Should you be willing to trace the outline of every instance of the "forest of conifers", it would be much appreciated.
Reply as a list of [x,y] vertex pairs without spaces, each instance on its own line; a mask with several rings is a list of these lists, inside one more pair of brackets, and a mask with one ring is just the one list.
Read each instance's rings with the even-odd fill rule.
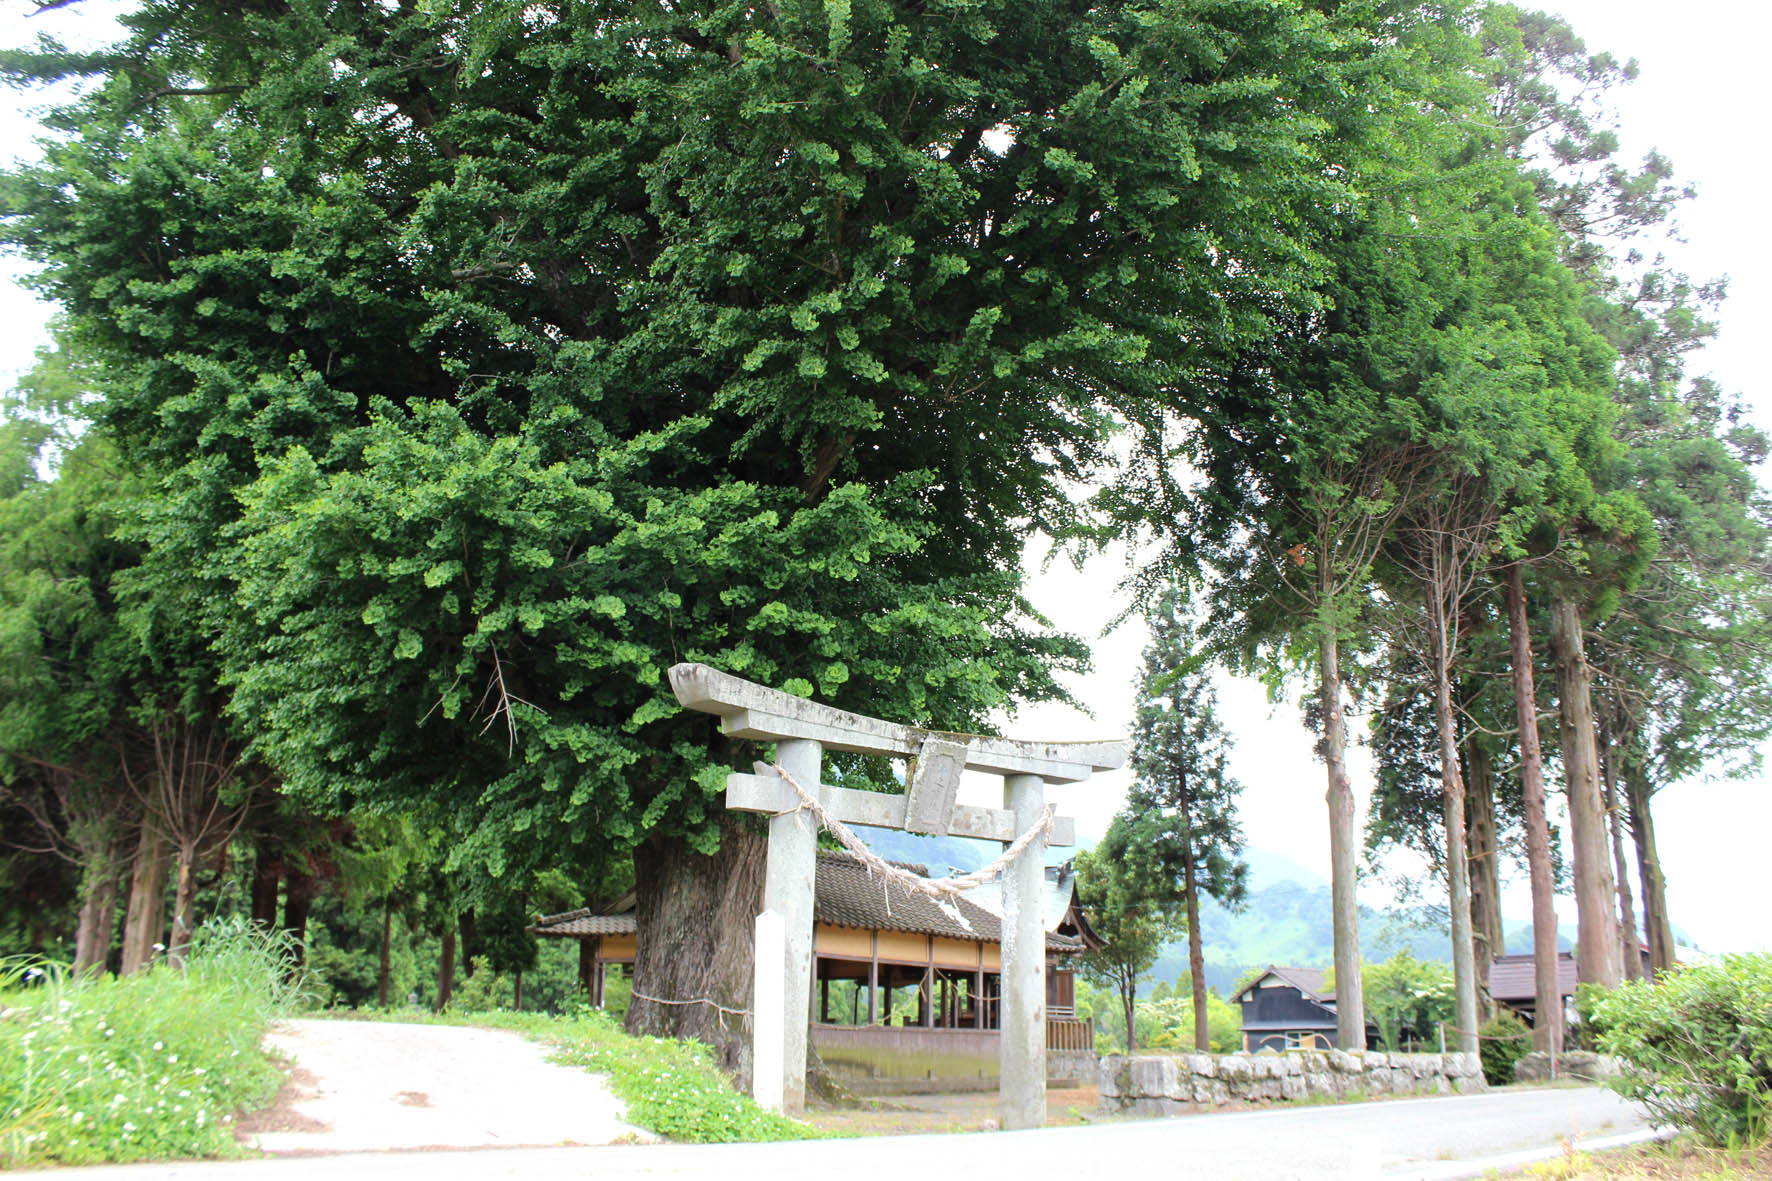
[[[534,963],[533,915],[639,892],[638,995],[745,1001],[743,947],[760,888],[761,829],[718,805],[726,770],[759,756],[674,703],[663,670],[689,660],[875,716],[978,732],[1011,704],[1060,698],[1089,651],[1024,601],[1022,548],[1037,533],[1078,551],[1130,542],[1139,604],[1183,603],[1203,655],[1305,691],[1324,760],[1337,910],[1337,978],[1358,982],[1353,883],[1363,842],[1421,850],[1448,888],[1462,1028],[1472,1030],[1505,856],[1532,879],[1540,964],[1556,940],[1552,891],[1574,889],[1582,978],[1603,984],[1673,953],[1651,809],[1659,788],[1748,759],[1769,728],[1766,443],[1727,394],[1685,368],[1723,291],[1660,260],[1686,190],[1668,159],[1621,157],[1607,96],[1633,74],[1555,19],[1501,4],[1391,0],[650,0],[137,0],[102,49],[40,43],[0,54],[6,75],[53,98],[41,159],[4,174],[1,232],[56,309],[55,344],[11,394],[0,429],[0,769],[4,946],[126,972],[180,949],[200,917],[233,909],[359,955],[346,1000],[443,1000],[470,964],[511,972]],[[1366,835],[1357,831],[1344,716],[1356,698],[1373,711],[1380,775]],[[634,1001],[630,1028],[720,1037],[709,1008]],[[886,786],[891,767],[833,755],[826,775]],[[1344,1040],[1363,1035],[1356,985],[1343,985]]]

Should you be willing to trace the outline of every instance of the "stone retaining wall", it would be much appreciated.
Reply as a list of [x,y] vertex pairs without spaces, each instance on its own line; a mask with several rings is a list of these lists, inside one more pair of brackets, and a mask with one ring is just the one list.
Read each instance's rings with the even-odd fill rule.
[[1556,1079],[1577,1079],[1594,1082],[1603,1082],[1622,1073],[1619,1059],[1587,1051],[1565,1051],[1558,1056],[1554,1073],[1547,1053],[1539,1051],[1530,1052],[1516,1061],[1514,1068],[1515,1080],[1519,1082],[1544,1082]]
[[1152,1115],[1174,1114],[1230,1104],[1276,1101],[1353,1099],[1398,1094],[1441,1094],[1483,1091],[1486,1086],[1477,1054],[1396,1054],[1331,1050],[1218,1055],[1104,1055],[1099,1070],[1099,1092],[1102,1109]]
[[1048,1082],[1085,1087],[1096,1080],[1099,1066],[1099,1056],[1092,1050],[1062,1050],[1048,1049],[1046,1071]]

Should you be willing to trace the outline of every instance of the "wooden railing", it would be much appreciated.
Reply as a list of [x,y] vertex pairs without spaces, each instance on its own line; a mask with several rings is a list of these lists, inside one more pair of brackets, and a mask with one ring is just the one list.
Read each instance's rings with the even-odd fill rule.
[[1071,1019],[1048,1018],[1046,1025],[1046,1046],[1049,1051],[1094,1051],[1093,1022]]

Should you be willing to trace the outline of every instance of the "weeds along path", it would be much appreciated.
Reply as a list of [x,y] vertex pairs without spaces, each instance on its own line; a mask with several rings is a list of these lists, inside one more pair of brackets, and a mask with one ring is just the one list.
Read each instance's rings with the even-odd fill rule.
[[266,1042],[293,1063],[290,1080],[272,1107],[241,1122],[245,1140],[272,1154],[336,1153],[399,1149],[504,1147],[649,1141],[652,1135],[623,1122],[624,1110],[601,1076],[546,1061],[548,1049],[511,1032],[453,1026],[338,1020],[290,1020],[277,1023]]

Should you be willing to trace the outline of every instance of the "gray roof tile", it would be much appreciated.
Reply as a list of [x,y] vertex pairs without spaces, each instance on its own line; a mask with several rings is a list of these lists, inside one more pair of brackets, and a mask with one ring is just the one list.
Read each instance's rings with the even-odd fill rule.
[[[1492,997],[1499,1002],[1515,1004],[1536,1000],[1535,965],[1534,954],[1496,956],[1490,967],[1489,988]],[[1558,956],[1558,990],[1561,997],[1573,995],[1577,981],[1577,972],[1574,957],[1566,952]]]

